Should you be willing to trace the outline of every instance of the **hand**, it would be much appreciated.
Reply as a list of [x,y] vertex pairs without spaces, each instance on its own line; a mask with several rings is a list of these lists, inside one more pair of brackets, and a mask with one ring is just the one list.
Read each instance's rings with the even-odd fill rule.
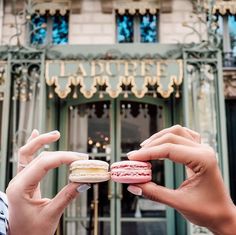
[[186,128],[177,125],[159,132],[155,134],[141,144],[142,148],[137,151],[130,152],[127,157],[131,160],[136,160],[145,161],[163,159],[168,159],[177,163],[185,164],[187,171],[187,179],[176,189],[169,189],[151,182],[137,185],[130,185],[128,188],[129,191],[137,195],[144,195],[146,198],[169,205],[177,210],[188,220],[195,224],[206,227],[216,234],[232,235],[235,234],[236,224],[236,210],[234,205],[225,186],[218,166],[214,150],[209,146],[201,144],[199,134]]
[[[39,183],[49,170],[58,167],[63,164],[69,164],[73,161],[80,159],[80,154],[73,152],[60,151],[56,152],[43,152],[37,157],[33,159],[36,152],[43,146],[59,139],[60,133],[56,131],[41,135],[34,129],[26,145],[20,148],[19,153],[19,160],[18,173],[9,184],[6,192],[9,204],[9,226],[11,235],[53,235],[55,232],[61,216],[66,206],[78,195],[78,191],[77,191],[79,184],[75,183],[70,183],[63,188],[53,199],[41,198]],[[22,166],[26,164],[26,168]]]

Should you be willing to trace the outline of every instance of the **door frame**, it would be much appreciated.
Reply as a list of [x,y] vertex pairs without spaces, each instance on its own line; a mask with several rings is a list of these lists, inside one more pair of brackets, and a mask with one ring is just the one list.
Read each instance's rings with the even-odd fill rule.
[[[59,130],[62,134],[59,143],[59,150],[68,150],[68,120],[68,107],[72,105],[76,105],[100,101],[110,101],[112,106],[111,111],[110,125],[111,151],[112,154],[111,157],[112,160],[118,160],[115,155],[120,156],[121,152],[120,147],[121,130],[120,115],[118,115],[120,112],[120,107],[119,103],[123,100],[128,101],[133,101],[150,104],[157,105],[159,104],[163,106],[163,116],[165,117],[163,127],[164,128],[171,126],[173,123],[173,108],[171,103],[171,99],[156,98],[150,97],[145,97],[141,99],[134,96],[130,96],[129,98],[125,98],[119,97],[114,99],[107,95],[104,95],[103,99],[99,98],[99,94],[95,94],[90,100],[86,98],[81,95],[79,99],[73,100],[75,99],[60,100],[59,125]],[[110,201],[111,211],[110,217],[111,221],[111,228],[110,230],[112,235],[121,235],[121,200],[116,198],[120,189],[120,185],[113,182],[111,184],[111,197]],[[167,234],[176,235],[176,221],[175,212],[173,208],[167,207],[166,217],[167,225]],[[175,171],[174,164],[170,161],[166,161],[164,165],[165,168],[165,172],[172,172],[172,174],[165,174],[165,185],[170,188],[175,188]],[[67,166],[62,166],[58,169],[57,190],[59,190],[64,187],[67,183],[66,175],[67,173]],[[63,234],[66,234],[66,226],[63,226]],[[64,218],[62,223],[65,225]]]
[[[116,106],[115,110],[111,110],[116,113],[120,113],[120,102],[124,100],[125,101],[134,101],[142,103],[150,104],[155,105],[162,105],[163,107],[163,116],[165,117],[163,125],[163,129],[171,125],[172,124],[172,120],[171,109],[168,108],[168,100],[166,100],[159,98],[155,98],[146,96],[141,99],[134,96],[131,96],[127,98],[124,98],[120,96],[118,98],[114,99],[113,98],[113,103],[116,103],[115,108]],[[122,221],[121,216],[121,200],[119,197],[119,193],[122,189],[120,184],[115,184],[115,192],[118,197],[116,204],[116,217],[117,231],[116,235],[121,235],[121,225]],[[175,235],[176,234],[175,227],[175,213],[173,208],[167,207],[166,213],[167,229],[167,234]],[[173,172],[173,174],[166,174],[165,177],[165,186],[170,188],[174,188],[174,170],[173,163],[169,161],[166,161],[164,165],[165,172]],[[121,119],[119,114],[115,117],[117,118],[116,135],[116,152],[113,153],[115,153],[119,156],[121,156],[121,148],[120,150],[121,142],[120,144],[121,136]],[[120,158],[116,158],[116,156],[114,156],[117,162],[121,159]]]

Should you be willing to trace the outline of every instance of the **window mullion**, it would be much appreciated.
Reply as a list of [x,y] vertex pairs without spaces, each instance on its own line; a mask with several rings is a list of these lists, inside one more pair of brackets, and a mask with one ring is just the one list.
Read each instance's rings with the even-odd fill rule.
[[46,43],[52,43],[52,39],[53,27],[53,17],[55,16],[48,15],[47,18],[47,30],[46,41],[45,39]]
[[134,43],[140,42],[141,41],[140,32],[140,19],[139,14],[135,14],[133,19],[134,21]]
[[226,16],[223,16],[223,46],[224,52],[230,52],[231,50],[230,35],[228,23],[228,15],[224,15]]

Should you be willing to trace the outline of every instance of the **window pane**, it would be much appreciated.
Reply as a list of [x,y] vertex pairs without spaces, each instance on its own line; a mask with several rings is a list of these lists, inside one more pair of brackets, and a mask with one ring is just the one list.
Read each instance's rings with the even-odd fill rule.
[[236,23],[235,16],[229,15],[228,18],[228,24],[230,36],[230,41],[231,49],[233,53],[234,56],[236,56]]
[[141,38],[141,42],[148,43],[158,42],[157,41],[157,17],[158,16],[147,13],[148,14],[142,15],[140,17],[140,28]]
[[46,15],[44,15],[34,14],[32,17],[31,40],[31,44],[44,44],[46,40],[47,26],[47,19]]
[[68,14],[64,15],[56,14],[57,15],[53,16],[53,21],[52,38],[53,44],[67,44],[68,42]]
[[118,15],[117,20],[117,32],[118,42],[120,43],[124,43],[133,42],[134,29],[133,24],[134,26],[133,20],[133,16],[126,14],[128,15]]

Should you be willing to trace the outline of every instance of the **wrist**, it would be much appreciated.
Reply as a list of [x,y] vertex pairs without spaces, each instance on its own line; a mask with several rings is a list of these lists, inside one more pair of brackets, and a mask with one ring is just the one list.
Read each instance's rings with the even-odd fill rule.
[[236,227],[236,209],[235,205],[232,204],[226,215],[224,212],[226,211],[225,208],[222,208],[222,213],[225,215],[219,216],[219,220],[213,225],[208,227],[209,230],[215,235],[235,235]]

